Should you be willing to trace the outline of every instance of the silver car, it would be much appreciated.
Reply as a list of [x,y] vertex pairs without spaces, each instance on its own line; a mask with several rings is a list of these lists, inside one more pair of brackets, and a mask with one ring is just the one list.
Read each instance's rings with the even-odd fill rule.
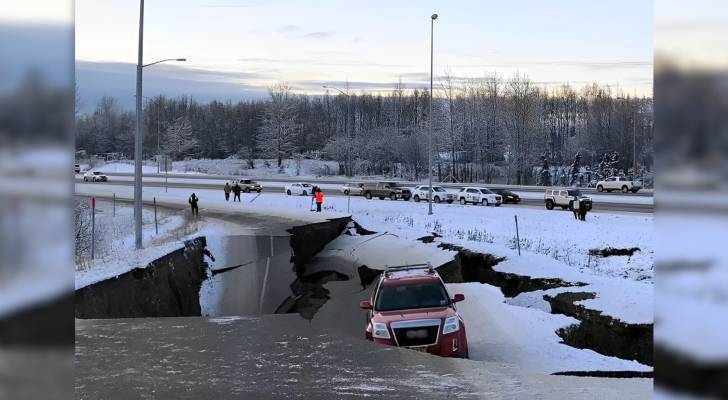
[[341,191],[344,195],[362,195],[363,193],[362,186],[363,188],[364,183],[362,182],[350,182],[343,185],[342,185],[340,189]]

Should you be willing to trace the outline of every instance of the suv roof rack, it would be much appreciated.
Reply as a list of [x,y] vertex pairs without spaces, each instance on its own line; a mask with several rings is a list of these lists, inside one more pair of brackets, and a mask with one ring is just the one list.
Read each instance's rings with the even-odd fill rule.
[[389,277],[392,272],[393,272],[422,269],[426,270],[428,274],[433,274],[436,272],[430,262],[419,264],[414,264],[395,266],[385,266],[385,270],[384,275],[385,277]]

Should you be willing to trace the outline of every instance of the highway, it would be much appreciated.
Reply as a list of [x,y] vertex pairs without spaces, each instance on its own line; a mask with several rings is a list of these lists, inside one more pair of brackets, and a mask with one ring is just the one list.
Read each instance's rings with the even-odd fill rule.
[[[593,200],[593,212],[607,212],[654,213],[654,204],[651,192],[632,194],[619,194],[598,193],[593,189],[582,189],[582,192],[591,196]],[[165,182],[164,174],[144,174],[143,183],[145,187],[163,187],[189,189],[217,189],[221,190],[228,177],[220,176],[189,174],[169,174]],[[545,188],[541,187],[525,186],[487,185],[491,188],[506,187],[521,196],[521,201],[518,205],[508,204],[503,206],[512,207],[545,208],[542,194]],[[346,196],[339,190],[339,185],[348,181],[344,180],[321,179],[309,180],[305,181],[320,186],[326,196]],[[263,186],[263,193],[283,193],[286,182],[301,181],[290,178],[266,178],[259,181]],[[133,175],[126,173],[108,173],[109,181],[92,183],[96,185],[110,185],[133,186]],[[447,188],[452,189],[464,186],[461,184],[444,184]],[[82,175],[76,175],[76,183],[83,183]],[[407,186],[414,186],[416,183],[402,183]]]

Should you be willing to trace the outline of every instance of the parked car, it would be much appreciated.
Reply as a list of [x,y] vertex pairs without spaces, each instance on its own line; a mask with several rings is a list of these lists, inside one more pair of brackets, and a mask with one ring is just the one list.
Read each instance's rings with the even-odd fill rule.
[[411,265],[399,267],[388,267],[374,285],[371,298],[360,303],[360,308],[367,310],[367,322],[365,333],[367,339],[376,343],[410,348],[425,352],[447,357],[468,357],[468,347],[464,321],[457,311],[455,303],[465,300],[464,294],[457,294],[451,298],[439,274],[429,265]]
[[502,205],[502,197],[486,188],[480,187],[463,187],[457,194],[459,202],[464,205],[468,203],[477,204],[481,204],[485,206],[491,205],[498,206]]
[[615,176],[616,177],[609,177],[604,180],[597,182],[596,188],[598,192],[602,192],[606,190],[607,192],[611,192],[614,190],[620,190],[624,193],[630,192],[635,193],[642,188],[642,183],[638,181],[629,180],[628,178]]
[[520,203],[521,199],[519,195],[509,190],[505,189],[492,189],[493,192],[501,196],[502,196],[502,203],[511,203],[515,204]]
[[351,183],[346,183],[340,188],[341,192],[345,195],[359,195],[363,194],[362,188],[365,184],[361,182],[349,182]]
[[[441,186],[432,186],[433,196],[432,201],[435,203],[439,203],[445,201],[448,203],[454,202],[456,198],[455,194],[449,192]],[[419,185],[414,188],[413,193],[413,197],[414,201],[418,202],[421,200],[429,200],[429,185]]]
[[108,181],[108,177],[104,174],[102,172],[96,171],[89,171],[84,174],[83,178],[84,182],[106,182]]
[[561,207],[563,209],[572,209],[572,202],[576,196],[580,202],[586,203],[587,211],[592,210],[592,199],[589,197],[582,194],[580,190],[576,189],[571,189],[558,188],[554,189],[548,189],[545,191],[544,198],[546,209],[551,210],[557,206]]
[[298,195],[307,196],[313,194],[313,186],[308,183],[299,182],[294,183],[290,183],[285,186],[284,190],[287,195]]
[[231,186],[236,183],[240,186],[242,191],[246,193],[249,193],[253,191],[260,193],[263,189],[261,184],[253,180],[247,179],[236,179],[231,182]]
[[389,198],[392,200],[402,199],[408,201],[412,196],[411,189],[399,186],[397,182],[384,181],[374,183],[372,182],[363,184],[362,188],[362,192],[367,199],[371,199],[374,197],[378,197],[381,201],[385,198]]

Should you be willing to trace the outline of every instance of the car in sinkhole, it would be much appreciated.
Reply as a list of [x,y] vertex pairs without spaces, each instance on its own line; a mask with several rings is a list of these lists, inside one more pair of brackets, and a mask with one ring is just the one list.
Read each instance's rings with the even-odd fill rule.
[[430,264],[419,264],[387,268],[380,276],[373,288],[370,300],[362,301],[359,307],[367,311],[365,335],[367,339],[376,343],[404,347],[446,357],[468,358],[468,348],[464,321],[457,311],[456,303],[465,300],[464,294],[456,294],[451,298],[441,278]]

